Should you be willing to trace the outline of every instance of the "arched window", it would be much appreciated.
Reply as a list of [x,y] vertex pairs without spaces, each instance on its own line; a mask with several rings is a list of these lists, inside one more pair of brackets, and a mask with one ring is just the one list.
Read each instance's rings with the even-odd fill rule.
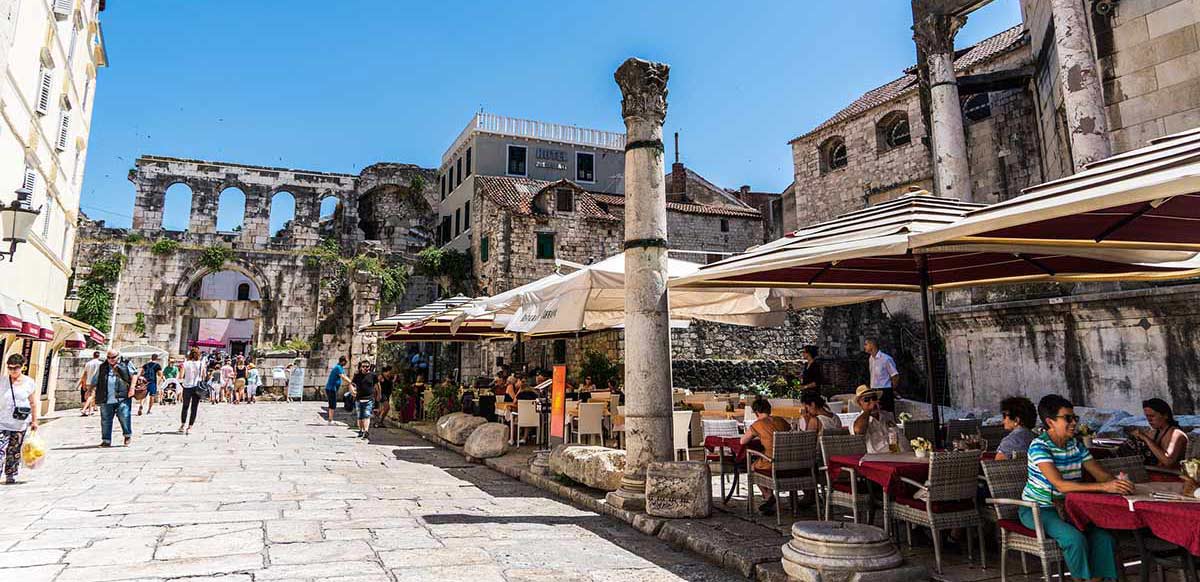
[[251,279],[241,272],[229,270],[222,270],[209,273],[196,282],[189,290],[188,296],[195,299],[208,300],[260,300],[261,296],[258,288]]
[[825,140],[819,148],[821,157],[821,168],[823,172],[835,170],[848,166],[848,152],[844,138],[840,136],[834,136]]
[[991,116],[990,99],[989,93],[984,92],[972,95],[966,98],[962,106],[963,113],[970,121],[980,121]]
[[321,222],[323,222],[334,217],[340,206],[340,199],[335,196],[327,196],[321,199],[320,208],[320,213],[319,217]]
[[222,191],[218,199],[217,232],[238,232],[242,230],[245,211],[245,193],[237,187],[229,187]]
[[882,152],[911,143],[911,132],[907,113],[903,111],[893,111],[885,115],[876,125],[878,150]]
[[295,217],[295,198],[291,193],[284,191],[280,191],[275,193],[272,197],[269,218],[269,231],[273,237],[281,236],[291,225]]
[[250,300],[250,284],[245,282],[239,284],[237,288],[237,300]]
[[185,183],[176,183],[168,187],[164,194],[164,202],[162,220],[162,229],[176,231],[184,231],[188,229],[192,207],[192,191]]

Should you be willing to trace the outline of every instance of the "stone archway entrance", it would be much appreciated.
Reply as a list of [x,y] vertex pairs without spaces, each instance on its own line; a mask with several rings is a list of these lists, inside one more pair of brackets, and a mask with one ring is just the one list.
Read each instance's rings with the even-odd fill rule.
[[228,263],[218,270],[204,269],[181,281],[176,290],[176,326],[180,352],[185,353],[191,346],[199,344],[204,349],[214,349],[233,355],[249,355],[257,348],[262,348],[265,327],[263,320],[266,305],[269,300],[268,291],[255,271],[247,265]]

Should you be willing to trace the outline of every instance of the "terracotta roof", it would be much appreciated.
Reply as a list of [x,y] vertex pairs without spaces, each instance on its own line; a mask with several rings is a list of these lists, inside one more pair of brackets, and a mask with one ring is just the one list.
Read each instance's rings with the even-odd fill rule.
[[[789,144],[808,137],[829,127],[859,116],[874,108],[894,100],[916,90],[918,85],[915,66],[905,69],[905,75],[873,90],[869,91],[833,116],[810,131],[790,141]],[[962,73],[975,66],[1006,53],[1027,43],[1029,38],[1022,23],[956,53],[955,72]]]
[[[761,213],[755,208],[743,206],[671,202],[667,202],[666,206],[668,211],[695,214],[750,218],[761,218]],[[591,193],[592,197],[602,204],[624,206],[625,202],[624,196],[611,194]]]
[[479,175],[476,179],[479,189],[483,196],[495,203],[517,214],[531,216],[536,213],[532,204],[533,199],[540,193],[550,187],[567,186],[572,187],[581,194],[577,197],[576,212],[586,218],[613,221],[619,221],[620,219],[604,210],[595,199],[596,194],[588,192],[570,180],[561,180],[554,182],[518,177],[484,176]]

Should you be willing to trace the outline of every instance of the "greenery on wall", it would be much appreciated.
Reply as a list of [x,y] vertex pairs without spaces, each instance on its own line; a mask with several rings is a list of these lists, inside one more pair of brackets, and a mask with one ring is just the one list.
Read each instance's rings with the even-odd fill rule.
[[313,267],[328,267],[333,271],[331,275],[322,279],[322,285],[327,287],[336,286],[335,292],[339,294],[347,288],[351,271],[365,271],[380,279],[382,303],[395,303],[402,297],[406,289],[410,270],[407,266],[391,262],[376,256],[361,253],[348,259],[342,257],[337,241],[331,239],[323,239],[318,245],[309,250],[305,258],[306,265]]
[[133,328],[135,333],[140,336],[145,335],[146,330],[146,326],[145,313],[140,311],[135,314],[135,320]]
[[464,252],[451,249],[446,249],[435,247],[428,247],[418,254],[414,274],[427,277],[433,280],[443,289],[449,293],[468,293],[472,285],[472,263],[470,255]]
[[150,249],[153,254],[159,256],[168,255],[175,252],[180,246],[178,242],[167,238],[158,238],[150,247]]
[[233,252],[231,248],[215,246],[206,248],[201,255],[200,262],[204,266],[215,271],[221,269],[225,263],[233,258]]
[[88,324],[105,333],[110,332],[110,322],[112,311],[113,293],[110,286],[115,285],[125,264],[125,255],[115,254],[96,261],[91,265],[91,270],[76,291],[79,303],[74,315],[76,319]]

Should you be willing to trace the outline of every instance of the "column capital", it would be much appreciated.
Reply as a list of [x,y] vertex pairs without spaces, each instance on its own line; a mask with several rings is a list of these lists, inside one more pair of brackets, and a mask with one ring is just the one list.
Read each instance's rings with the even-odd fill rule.
[[629,58],[615,72],[614,77],[622,93],[622,114],[627,122],[632,118],[654,123],[660,125],[664,122],[667,108],[667,83],[669,75],[669,66],[664,63],[658,63],[636,58]]
[[965,16],[942,14],[928,14],[914,21],[912,29],[914,33],[913,38],[919,49],[928,54],[954,53],[954,39],[957,33],[967,21]]

